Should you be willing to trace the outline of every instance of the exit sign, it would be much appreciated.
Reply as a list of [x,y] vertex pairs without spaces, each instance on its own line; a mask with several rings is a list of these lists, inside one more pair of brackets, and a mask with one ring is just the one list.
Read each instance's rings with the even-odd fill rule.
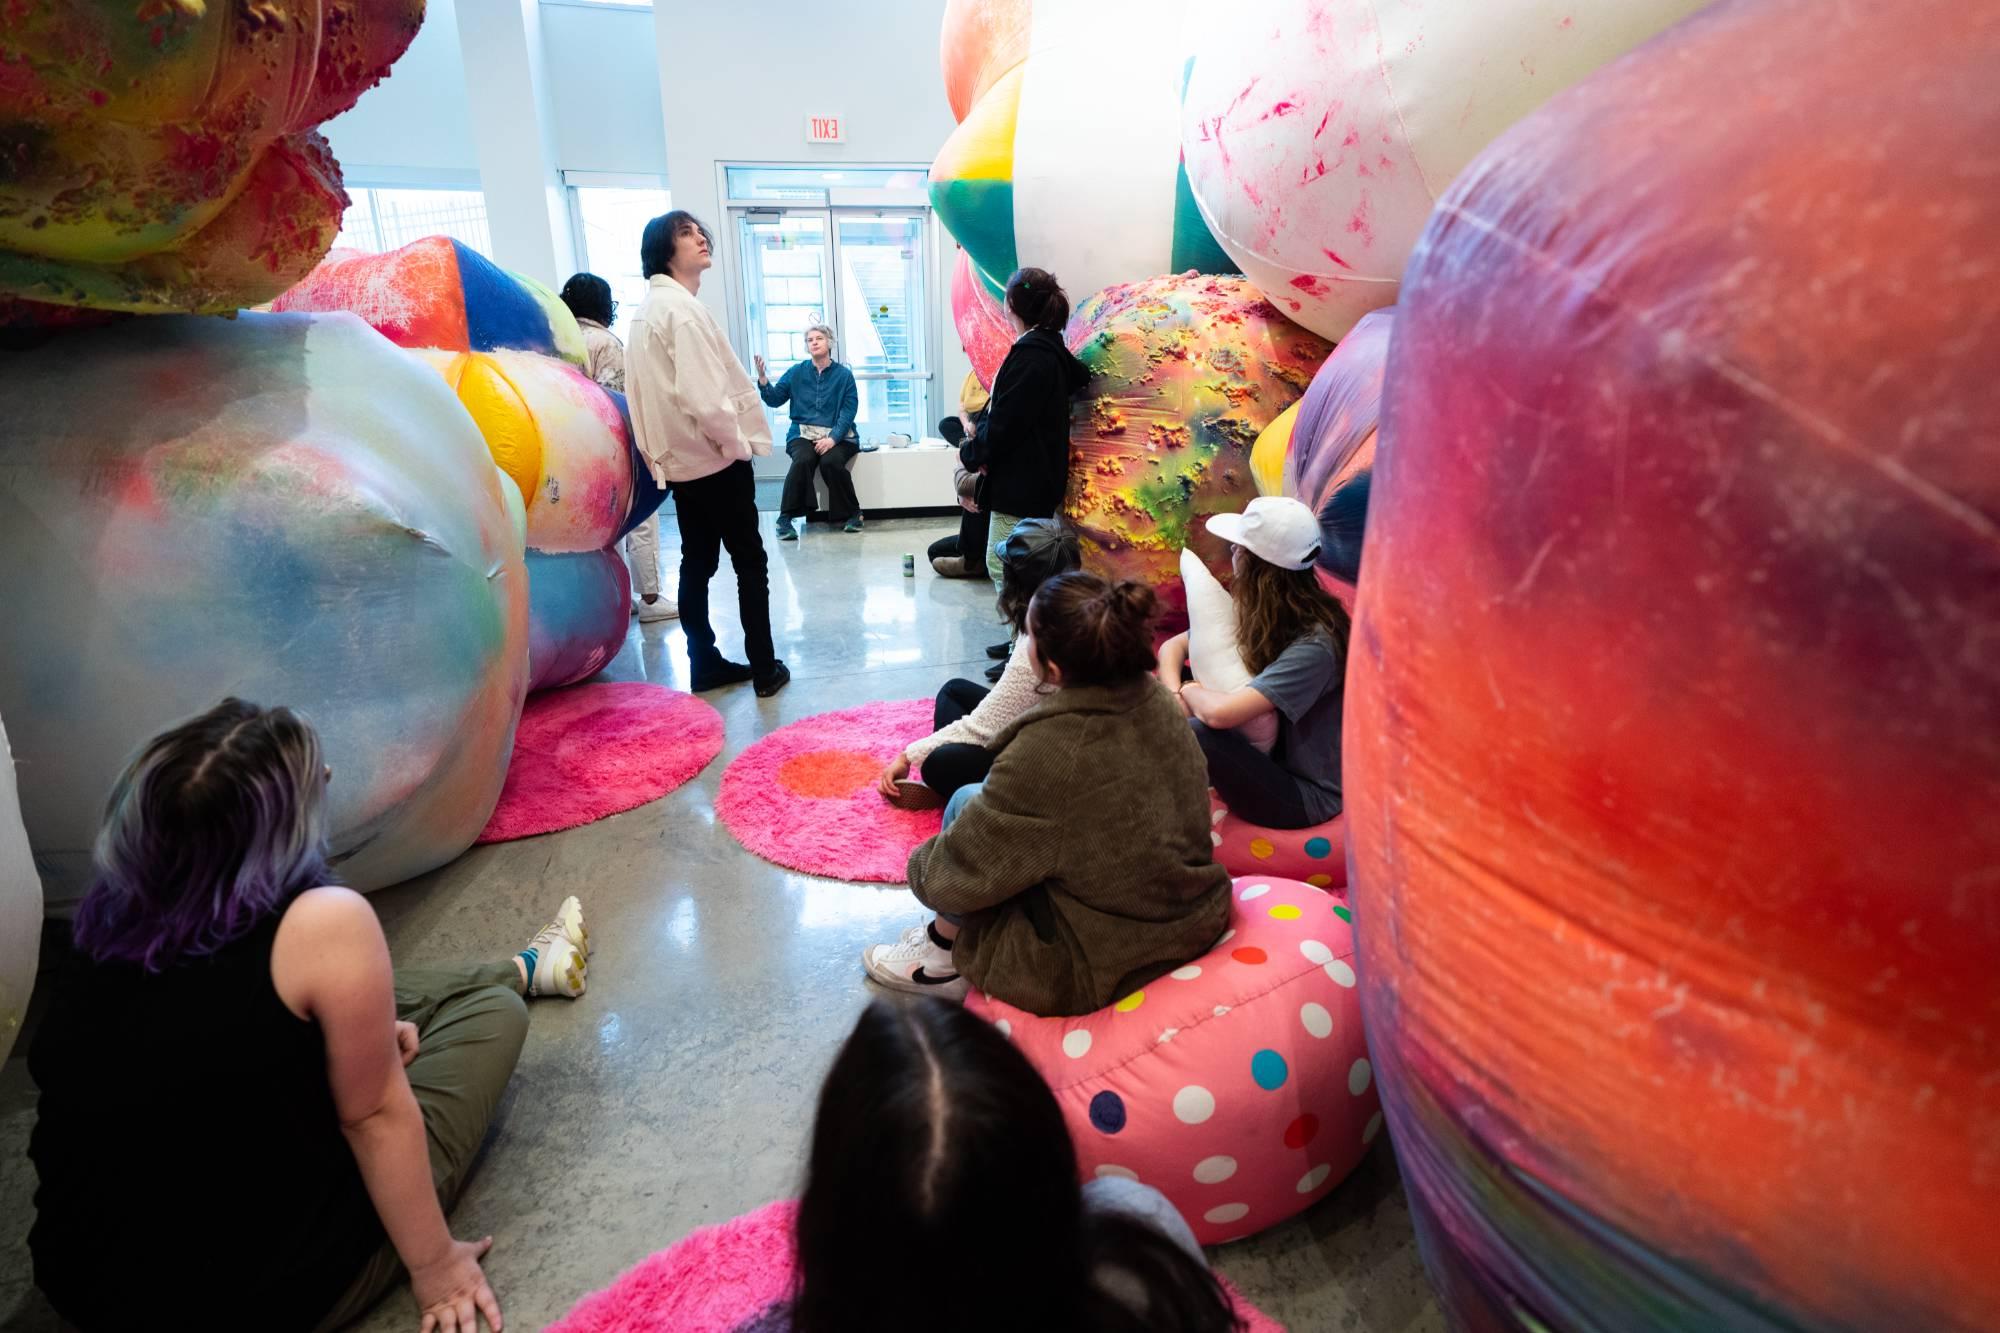
[[845,142],[844,123],[843,118],[836,116],[807,116],[807,138],[809,143],[821,143],[840,144]]

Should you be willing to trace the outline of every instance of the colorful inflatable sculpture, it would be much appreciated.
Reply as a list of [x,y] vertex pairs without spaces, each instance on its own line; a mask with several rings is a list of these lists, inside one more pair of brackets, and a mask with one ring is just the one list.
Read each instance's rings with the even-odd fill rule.
[[41,305],[150,313],[169,311],[225,312],[268,300],[305,275],[333,243],[346,202],[338,167],[314,126],[352,106],[407,47],[423,18],[422,0],[296,0],[285,5],[55,1],[11,6],[0,34],[0,314],[0,324],[65,322]]
[[524,351],[561,358],[581,367],[586,360],[581,331],[567,308],[542,285],[501,268],[455,239],[432,235],[385,254],[337,251],[273,302],[273,309],[284,311],[351,311],[401,347],[466,352]]
[[20,812],[17,777],[4,726],[0,726],[0,1061],[4,1061],[19,1032],[32,990],[37,968],[43,909],[42,888]]
[[960,249],[953,274],[952,299],[954,325],[980,384],[989,389],[1014,340],[1015,333],[998,298],[986,288],[974,270],[968,252]]
[[1083,536],[1086,566],[1113,577],[1138,579],[1161,592],[1168,633],[1187,625],[1178,566],[1182,547],[1192,547],[1219,576],[1228,573],[1226,543],[1208,534],[1202,520],[1212,513],[1239,511],[1256,493],[1250,453],[1260,433],[1302,394],[1331,348],[1324,340],[1288,321],[1243,278],[1189,275],[1116,286],[1084,302],[1072,316],[1066,337],[1094,377],[1073,415],[1071,480],[1066,511]]
[[431,236],[384,255],[338,253],[274,304],[281,310],[350,310],[431,366],[449,385],[482,433],[495,463],[512,480],[525,505],[531,581],[531,690],[569,684],[593,674],[617,652],[629,626],[629,574],[611,546],[656,510],[665,496],[637,449],[622,395],[605,390],[582,374],[582,333],[566,306],[539,285],[503,270],[454,240]]
[[1364,315],[1318,371],[1300,404],[1282,464],[1282,491],[1310,505],[1320,517],[1322,543],[1317,572],[1323,585],[1352,609],[1375,457],[1384,377],[1393,325],[1393,310],[1380,310]]
[[1442,201],[1408,268],[1389,359],[1377,481],[1348,680],[1346,767],[1352,879],[1369,1042],[1426,1258],[1460,1330],[1990,1330],[2000,1326],[1993,1220],[2000,1163],[2000,409],[2000,290],[1991,261],[2000,225],[2000,8],[1986,0],[1831,6],[1812,0],[1724,0],[1530,116],[1479,158]]
[[1342,338],[1362,313],[1394,303],[1405,261],[1437,198],[1482,147],[1548,98],[1702,6],[1700,0],[1267,0],[1250,20],[1207,26],[1188,79],[1180,124],[1187,176],[1200,216],[1232,261],[1292,318],[1328,338]]
[[1076,301],[1112,285],[1190,269],[1210,273],[1235,271],[1198,214],[1180,161],[1179,106],[1190,44],[1186,0],[1108,0],[1084,5],[1068,0],[956,0],[946,8],[941,49],[948,95],[961,124],[940,151],[931,170],[931,196],[940,218],[965,249],[990,292],[998,293],[1015,267],[1031,264],[1054,272]]
[[36,349],[0,356],[0,395],[10,418],[0,437],[0,604],[7,608],[6,652],[0,652],[0,702],[17,758],[35,777],[21,789],[23,812],[54,906],[73,901],[85,885],[91,844],[111,782],[140,742],[228,694],[300,708],[319,726],[336,778],[329,791],[332,844],[344,879],[363,889],[399,881],[452,859],[473,842],[498,798],[527,681],[529,656],[523,510],[467,415],[435,373],[348,315],[245,314],[233,320],[165,316],[55,336]]

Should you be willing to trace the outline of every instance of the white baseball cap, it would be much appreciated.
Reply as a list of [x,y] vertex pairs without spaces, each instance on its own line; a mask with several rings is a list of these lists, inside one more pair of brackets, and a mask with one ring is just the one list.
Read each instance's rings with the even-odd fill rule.
[[1313,567],[1322,546],[1318,521],[1311,509],[1293,497],[1262,496],[1252,499],[1242,514],[1217,514],[1207,519],[1208,532],[1245,548],[1267,562],[1285,569],[1302,570]]

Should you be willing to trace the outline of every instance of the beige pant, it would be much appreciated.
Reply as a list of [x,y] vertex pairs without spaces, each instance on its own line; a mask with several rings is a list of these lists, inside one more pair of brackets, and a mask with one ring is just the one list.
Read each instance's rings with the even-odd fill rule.
[[[437,969],[399,969],[394,977],[398,1019],[415,1023],[419,1030],[419,1054],[405,1069],[424,1120],[434,1187],[447,1214],[458,1198],[485,1137],[494,1110],[515,1067],[527,1030],[528,1018],[514,961]],[[393,1245],[385,1242],[321,1323],[320,1330],[333,1330],[357,1319],[407,1275]]]
[[658,550],[659,540],[659,515],[657,511],[629,533],[625,540],[625,553],[632,573],[634,592],[642,596],[657,596],[661,591]]

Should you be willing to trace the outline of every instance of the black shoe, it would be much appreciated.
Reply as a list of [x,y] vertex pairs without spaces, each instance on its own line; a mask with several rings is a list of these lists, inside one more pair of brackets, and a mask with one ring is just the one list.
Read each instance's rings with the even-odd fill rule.
[[1003,661],[1011,655],[1014,644],[1010,641],[988,646],[985,651],[988,657],[997,660]]
[[782,542],[787,541],[795,542],[799,539],[794,523],[788,520],[780,519],[776,526],[778,540]]
[[990,682],[998,682],[1006,668],[1006,662],[995,662],[985,672],[986,679]]
[[754,673],[748,665],[728,660],[718,656],[713,660],[690,668],[690,687],[695,692],[702,692],[752,680]]
[[863,531],[863,519],[859,514],[847,520],[844,526],[845,533],[859,533]]
[[788,668],[782,660],[775,660],[767,673],[756,678],[753,689],[759,698],[770,698],[784,688],[791,678]]

